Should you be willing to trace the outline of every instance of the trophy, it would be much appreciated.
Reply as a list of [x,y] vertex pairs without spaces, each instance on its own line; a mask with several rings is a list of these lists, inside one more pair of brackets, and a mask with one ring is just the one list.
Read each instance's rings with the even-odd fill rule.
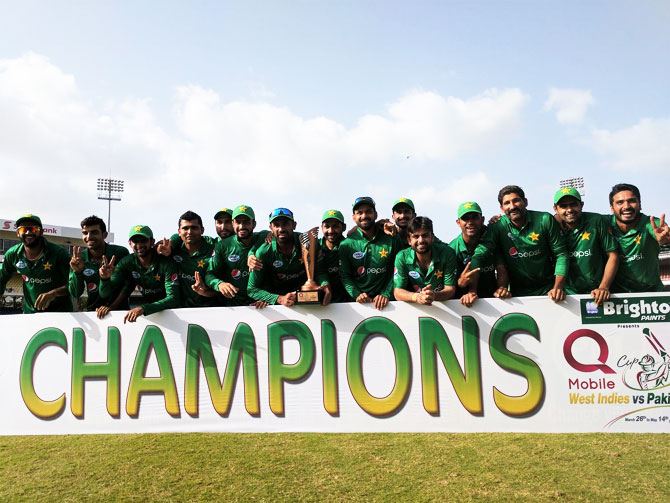
[[301,244],[302,256],[307,276],[307,280],[297,293],[297,304],[322,304],[324,292],[320,289],[318,284],[314,279],[315,269],[318,250],[318,227],[315,227],[300,235],[299,239]]

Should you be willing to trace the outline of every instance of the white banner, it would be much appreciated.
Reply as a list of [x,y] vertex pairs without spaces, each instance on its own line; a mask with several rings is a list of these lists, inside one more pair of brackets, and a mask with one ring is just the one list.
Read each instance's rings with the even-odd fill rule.
[[5,434],[37,434],[212,431],[217,432],[261,432],[280,431],[345,432],[670,432],[670,293],[617,296],[599,308],[584,297],[573,296],[558,304],[541,297],[478,301],[471,310],[454,301],[427,306],[393,302],[381,313],[369,305],[347,304],[299,307],[179,309],[141,318],[136,324],[123,324],[124,312],[116,312],[101,321],[89,313],[0,316],[0,431]]

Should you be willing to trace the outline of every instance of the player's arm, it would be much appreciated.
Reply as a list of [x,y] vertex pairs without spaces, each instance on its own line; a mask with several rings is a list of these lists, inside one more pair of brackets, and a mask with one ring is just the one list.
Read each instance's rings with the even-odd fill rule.
[[670,246],[670,228],[665,221],[665,214],[662,214],[660,219],[656,219],[652,216],[650,220],[651,227],[655,238],[661,246]]
[[14,261],[15,255],[13,250],[9,250],[5,256],[5,259],[3,263],[0,263],[0,296],[5,292],[6,284],[12,276],[16,271],[14,265]]
[[549,244],[552,252],[555,258],[555,281],[552,289],[548,292],[548,296],[555,302],[564,300],[566,295],[564,290],[565,284],[569,270],[569,258],[567,249],[560,227],[553,216],[547,214],[545,217],[544,225],[549,238]]
[[443,272],[442,281],[443,285],[441,289],[435,291],[435,301],[445,301],[453,298],[456,292],[457,280],[457,260],[455,252],[447,245],[441,244],[437,244],[437,246],[443,248],[446,252],[440,265]]
[[266,271],[271,270],[271,261],[270,257],[271,249],[271,245],[265,243],[256,251],[256,257],[263,263],[263,267],[259,269],[250,270],[247,290],[247,294],[256,301],[265,302],[269,304],[276,304],[280,296],[272,293],[264,289],[266,281]]
[[495,265],[496,271],[496,280],[497,288],[492,295],[496,298],[511,298],[512,295],[509,289],[509,275],[508,271],[506,267],[503,263],[500,263]]
[[165,297],[155,302],[140,306],[143,310],[143,315],[148,315],[156,313],[166,309],[172,309],[180,307],[180,300],[179,279],[176,264],[171,260],[163,263],[161,267],[161,271],[164,277]]
[[62,285],[39,295],[35,301],[35,310],[46,310],[56,298],[61,297],[69,296],[69,276],[71,256],[63,248],[58,247],[54,262],[54,279],[56,283]]
[[351,255],[352,251],[350,247],[346,245],[343,241],[340,245],[339,254],[339,270],[343,286],[350,297],[356,301],[363,293],[356,283],[353,278],[353,266],[351,262]]

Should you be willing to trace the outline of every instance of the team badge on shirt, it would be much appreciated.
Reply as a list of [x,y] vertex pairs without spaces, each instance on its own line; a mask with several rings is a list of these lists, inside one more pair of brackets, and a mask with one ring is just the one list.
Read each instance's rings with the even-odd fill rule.
[[95,270],[90,268],[88,268],[83,270],[83,275],[89,277],[95,274]]
[[132,273],[131,274],[134,279],[139,279],[141,275],[138,271],[132,271]]
[[20,260],[16,265],[17,268],[24,268],[26,267],[26,263],[22,260]]
[[358,251],[354,253],[352,255],[354,259],[359,260],[363,258],[364,258],[365,254],[364,252]]
[[418,279],[420,276],[420,274],[416,271],[409,271],[409,276],[414,279]]
[[179,255],[174,255],[173,258],[175,262],[179,263],[183,262],[183,257]]
[[240,258],[239,255],[235,254],[232,254],[228,256],[228,261],[231,262],[237,262],[239,259]]
[[279,260],[277,260],[273,262],[273,267],[275,268],[279,268],[283,266],[283,261]]

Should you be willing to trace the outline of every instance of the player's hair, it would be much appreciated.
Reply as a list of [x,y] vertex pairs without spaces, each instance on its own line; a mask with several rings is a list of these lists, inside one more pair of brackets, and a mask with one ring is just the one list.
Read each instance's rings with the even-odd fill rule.
[[201,217],[197,214],[194,212],[190,210],[188,210],[183,214],[179,217],[178,226],[179,228],[182,220],[186,221],[190,221],[197,220],[200,227],[203,227],[203,223]]
[[421,229],[428,229],[432,234],[433,230],[433,225],[432,220],[427,217],[417,216],[411,220],[408,226],[408,231],[410,234],[416,232]]
[[525,194],[522,188],[516,185],[508,185],[499,190],[498,196],[498,200],[500,205],[502,205],[502,201],[505,196],[513,193],[518,195],[525,200]]
[[99,225],[102,233],[106,233],[106,225],[104,221],[100,218],[94,215],[92,215],[82,220],[80,224],[81,228],[92,226]]
[[617,184],[613,186],[609,194],[609,202],[612,206],[614,196],[618,193],[624,191],[630,191],[634,193],[640,203],[641,198],[639,189],[635,185],[624,183],[620,183],[622,184]]

